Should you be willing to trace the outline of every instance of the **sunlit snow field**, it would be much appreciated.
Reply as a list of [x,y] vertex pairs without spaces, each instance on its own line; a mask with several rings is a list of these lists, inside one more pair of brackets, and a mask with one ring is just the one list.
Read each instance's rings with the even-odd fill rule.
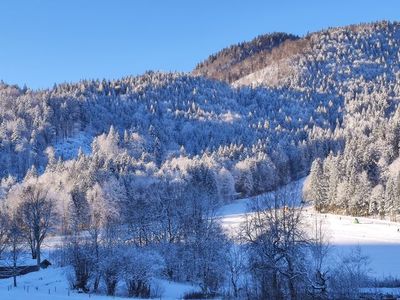
[[[329,238],[329,241],[332,246],[331,257],[333,264],[339,256],[347,253],[356,247],[360,246],[363,254],[369,256],[370,260],[371,275],[377,277],[400,276],[400,223],[368,218],[357,217],[359,223],[357,224],[354,217],[329,214],[317,214],[312,207],[304,207],[305,224],[309,224],[309,230],[316,216],[324,221],[324,227]],[[246,213],[249,213],[248,208],[253,199],[242,199],[220,208],[218,215],[224,228],[231,236],[235,236],[238,231]],[[304,179],[289,185],[289,189],[293,191],[292,197],[296,197],[299,203],[300,201]]]
[[[121,297],[109,297],[100,295],[79,293],[70,290],[66,278],[66,269],[50,267],[50,268],[22,276],[18,278],[18,288],[12,288],[12,279],[4,279],[0,280],[0,300],[23,300],[27,299],[32,300],[45,300],[56,299],[63,300],[72,299],[76,300],[85,299],[128,299]],[[189,284],[177,283],[164,280],[158,280],[154,283],[158,285],[162,295],[161,299],[169,300],[182,298],[184,294],[190,291],[196,290],[196,287]]]

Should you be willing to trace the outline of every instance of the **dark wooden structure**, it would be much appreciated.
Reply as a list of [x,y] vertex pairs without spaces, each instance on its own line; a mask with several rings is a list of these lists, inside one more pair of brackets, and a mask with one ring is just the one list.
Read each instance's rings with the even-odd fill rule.
[[[16,267],[15,272],[18,275],[16,276],[23,275],[33,272],[39,271],[40,267],[36,265],[34,266],[20,266]],[[8,278],[13,277],[14,273],[14,268],[12,267],[0,267],[0,279],[4,279]]]

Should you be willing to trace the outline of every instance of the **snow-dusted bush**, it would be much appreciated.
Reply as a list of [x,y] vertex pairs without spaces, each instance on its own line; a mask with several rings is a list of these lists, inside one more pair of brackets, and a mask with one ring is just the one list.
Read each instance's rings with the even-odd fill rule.
[[67,248],[67,260],[70,267],[67,273],[67,277],[70,287],[79,291],[88,292],[90,289],[89,283],[93,276],[94,272],[94,259],[93,254],[90,248],[88,243],[83,243],[76,240],[71,240]]
[[341,257],[340,260],[330,276],[329,285],[329,293],[333,299],[356,299],[360,292],[360,288],[365,287],[370,281],[369,275],[370,275],[369,263],[370,263],[369,257],[363,254],[359,246],[351,250],[351,252]]
[[157,285],[153,290],[152,281],[155,277],[160,275],[162,270],[164,267],[164,262],[162,257],[156,252],[148,249],[134,248],[124,248],[123,254],[118,258],[120,261],[120,267],[119,274],[125,282],[129,297],[133,297],[148,298],[160,293],[159,287]]
[[121,251],[116,247],[112,248],[105,249],[101,252],[100,257],[99,268],[99,272],[104,282],[106,289],[106,293],[111,296],[115,295],[117,285],[121,277],[120,273],[122,268],[121,259]]

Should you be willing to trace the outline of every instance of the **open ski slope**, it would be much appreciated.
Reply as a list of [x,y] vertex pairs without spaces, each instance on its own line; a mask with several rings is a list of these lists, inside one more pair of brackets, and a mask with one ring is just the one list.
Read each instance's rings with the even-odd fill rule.
[[[316,216],[324,220],[324,225],[326,232],[329,237],[332,248],[331,254],[333,263],[341,255],[345,254],[356,247],[360,246],[363,254],[368,255],[370,260],[371,275],[380,278],[390,276],[395,276],[400,277],[400,223],[390,222],[390,221],[358,217],[359,224],[354,223],[355,217],[327,214],[318,214],[311,206],[304,209],[305,222],[311,229],[311,225]],[[244,221],[245,213],[250,213],[248,206],[253,201],[252,197],[247,199],[242,199],[221,208],[217,214],[221,222],[224,229],[232,236],[237,235],[240,225]],[[289,189],[293,191],[292,196],[297,198],[296,201],[300,202],[304,179],[289,185]]]

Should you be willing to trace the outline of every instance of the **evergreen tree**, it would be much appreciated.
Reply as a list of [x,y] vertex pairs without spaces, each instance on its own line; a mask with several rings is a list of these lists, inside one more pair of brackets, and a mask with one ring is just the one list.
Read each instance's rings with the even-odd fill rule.
[[322,163],[321,159],[316,159],[312,164],[311,168],[310,177],[310,199],[313,201],[315,209],[319,212],[326,210],[328,206],[327,188],[325,175],[323,171]]

